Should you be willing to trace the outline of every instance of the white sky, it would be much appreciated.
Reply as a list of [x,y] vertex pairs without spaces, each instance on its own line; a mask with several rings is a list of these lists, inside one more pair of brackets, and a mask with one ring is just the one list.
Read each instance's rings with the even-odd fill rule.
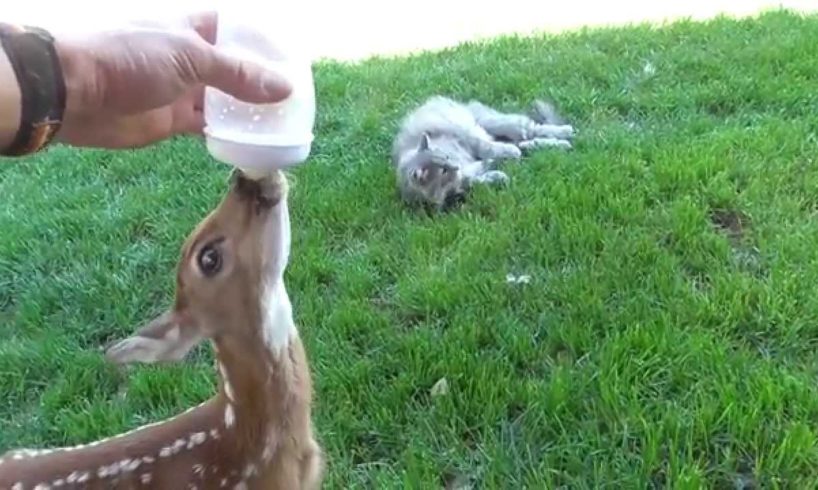
[[[277,15],[279,7],[268,0],[254,0],[265,6],[266,12],[252,12],[258,18],[288,17],[297,25],[302,25],[311,44],[310,49],[315,55],[346,59],[354,59],[376,53],[400,53],[423,48],[437,48],[466,40],[510,32],[554,31],[585,25],[618,24],[643,20],[657,21],[682,16],[705,18],[720,13],[751,15],[762,9],[780,6],[806,11],[818,11],[818,0],[567,0],[563,2],[552,0],[504,0],[492,3],[492,9],[478,9],[474,0],[294,0],[287,3],[278,0],[278,5],[286,5],[289,12]],[[104,27],[106,23],[131,18],[160,18],[193,9],[201,10],[221,4],[234,7],[248,0],[1,0],[0,19],[32,23],[63,30],[84,30]]]

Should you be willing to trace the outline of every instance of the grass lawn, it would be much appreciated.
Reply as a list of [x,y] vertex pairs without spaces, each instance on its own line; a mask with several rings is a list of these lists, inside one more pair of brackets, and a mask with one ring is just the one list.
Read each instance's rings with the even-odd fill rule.
[[[312,162],[292,172],[293,254],[287,280],[316,378],[318,433],[330,459],[326,488],[431,488],[471,481],[477,488],[818,488],[818,245],[818,19],[773,12],[756,19],[594,31],[533,39],[508,38],[404,59],[375,59],[354,67],[324,62],[315,69],[320,109]],[[201,142],[181,139],[134,152],[76,151],[57,147],[35,159],[0,164],[0,450],[14,447],[79,444],[173,414],[209,397],[215,385],[210,350],[203,347],[177,367],[140,367],[123,376],[104,363],[99,348],[165,308],[172,296],[175,264],[183,237],[219,201],[229,169],[210,160]],[[405,209],[397,199],[388,154],[398,120],[411,106],[434,93],[478,98],[506,109],[526,108],[533,97],[551,96],[579,130],[575,152],[543,151],[508,169],[513,183],[505,190],[480,189],[460,211],[433,217]],[[430,388],[445,376],[449,394],[432,398]],[[506,274],[529,274],[529,284],[507,284]]]

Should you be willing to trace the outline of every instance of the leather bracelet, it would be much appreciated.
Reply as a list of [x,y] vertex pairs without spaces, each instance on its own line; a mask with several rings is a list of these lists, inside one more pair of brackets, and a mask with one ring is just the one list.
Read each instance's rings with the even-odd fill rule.
[[54,38],[48,32],[41,28],[0,23],[0,42],[7,55],[16,76],[21,95],[21,119],[19,128],[11,145],[0,152],[3,156],[18,156],[36,153],[48,145],[60,129],[66,105],[66,88],[61,64],[54,45]]

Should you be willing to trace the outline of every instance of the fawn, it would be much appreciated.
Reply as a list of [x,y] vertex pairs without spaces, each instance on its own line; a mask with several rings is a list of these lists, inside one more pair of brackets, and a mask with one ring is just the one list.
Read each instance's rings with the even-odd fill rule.
[[13,451],[0,457],[0,490],[93,489],[111,488],[136,489],[312,489],[320,487],[324,470],[322,450],[314,438],[311,418],[312,382],[304,349],[298,334],[283,277],[289,256],[291,234],[285,176],[279,171],[255,180],[236,170],[231,178],[230,187],[217,208],[197,226],[184,243],[177,271],[175,304],[169,310],[108,349],[105,357],[117,364],[179,361],[202,340],[210,338],[217,358],[219,390],[211,399],[173,418],[90,444],[67,448]]

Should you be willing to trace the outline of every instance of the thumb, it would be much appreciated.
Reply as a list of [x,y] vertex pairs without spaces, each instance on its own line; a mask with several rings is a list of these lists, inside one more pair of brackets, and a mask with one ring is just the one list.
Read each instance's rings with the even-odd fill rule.
[[229,55],[210,45],[203,43],[205,51],[205,65],[199,73],[201,83],[218,89],[248,103],[274,103],[285,99],[292,93],[292,87],[289,81],[281,73],[265,68],[259,64]]

